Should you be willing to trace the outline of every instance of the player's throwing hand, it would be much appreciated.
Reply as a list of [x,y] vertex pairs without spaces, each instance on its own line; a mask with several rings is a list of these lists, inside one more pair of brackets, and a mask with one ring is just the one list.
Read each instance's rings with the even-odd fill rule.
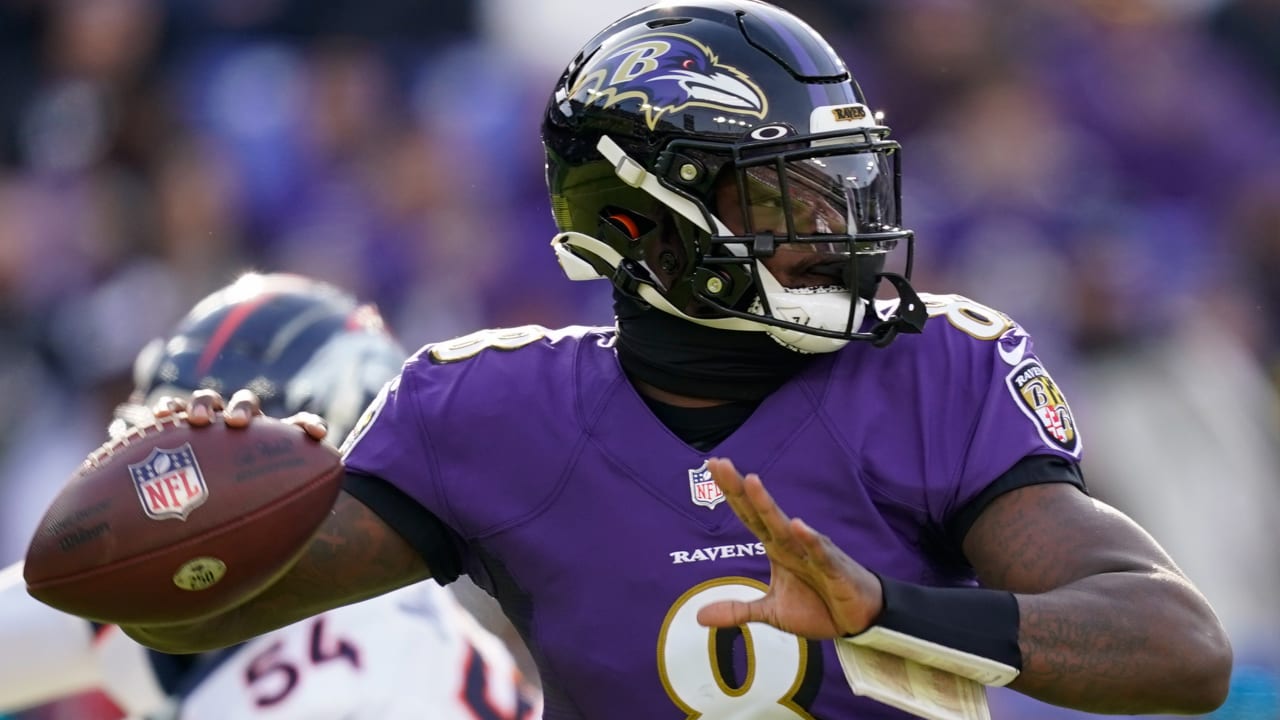
[[[213,390],[203,389],[194,392],[189,402],[185,399],[165,396],[152,407],[152,412],[158,419],[171,414],[186,413],[186,420],[192,427],[205,427],[213,422],[217,413],[221,412],[228,427],[247,427],[255,416],[262,414],[259,397],[246,388],[236,391],[228,401],[224,401],[220,394]],[[327,425],[322,417],[310,412],[298,412],[282,420],[300,426],[313,440],[323,440],[327,435]]]
[[742,521],[763,543],[770,562],[771,576],[768,593],[753,602],[731,601],[716,602],[701,609],[696,617],[701,624],[712,627],[730,627],[750,622],[763,622],[793,634],[815,639],[828,639],[864,631],[875,619],[882,608],[882,592],[879,579],[799,518],[789,518],[772,498],[757,475],[753,473],[743,477],[728,459],[709,459],[708,468],[732,509]]

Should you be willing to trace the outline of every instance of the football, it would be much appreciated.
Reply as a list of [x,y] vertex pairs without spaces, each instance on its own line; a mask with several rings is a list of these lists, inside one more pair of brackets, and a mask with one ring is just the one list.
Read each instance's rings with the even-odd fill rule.
[[209,427],[191,428],[180,415],[138,429],[93,451],[60,490],[38,526],[27,552],[24,575],[30,595],[57,609],[103,623],[156,624],[195,620],[230,609],[270,584],[292,564],[331,509],[340,489],[343,469],[336,449],[307,437],[302,428],[267,417],[258,417],[246,428],[229,428],[218,419]]

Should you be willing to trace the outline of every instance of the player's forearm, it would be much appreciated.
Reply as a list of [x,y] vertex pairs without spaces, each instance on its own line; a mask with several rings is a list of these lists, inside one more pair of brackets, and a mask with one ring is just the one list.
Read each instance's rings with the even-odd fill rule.
[[123,627],[127,634],[138,642],[163,652],[178,653],[202,652],[232,645],[336,607],[361,601],[429,577],[429,571],[421,557],[361,503],[342,492],[332,512],[289,571],[267,589],[231,611],[195,622],[171,625]]
[[191,622],[156,625],[122,625],[121,629],[134,640],[152,649],[174,654],[205,652],[229,646],[299,621],[314,613],[341,605],[342,601],[326,602],[332,595],[333,587],[328,587],[308,557],[313,551],[309,550],[286,575],[255,597],[227,612]]
[[121,626],[127,635],[143,645],[163,652],[179,654],[211,651],[239,643],[336,607],[362,601],[397,588],[400,584],[361,588],[344,592],[342,583],[335,577],[324,578],[316,576],[303,562],[304,568],[296,568],[275,584],[253,599],[225,613],[193,622],[177,624]]
[[1203,598],[1184,578],[1158,569],[1147,572],[1116,572],[1094,575],[1045,593],[1017,595],[1021,617],[1019,639],[1023,655],[1023,671],[1011,687],[1047,702],[1094,712],[1123,713],[1206,713],[1225,701],[1232,661],[1232,649],[1221,625]]
[[133,640],[146,647],[170,654],[183,654],[205,652],[222,648],[253,636],[253,632],[242,636],[234,630],[237,626],[232,612],[197,622],[165,625],[120,625],[120,629]]
[[227,612],[190,623],[120,626],[132,639],[150,648],[172,654],[180,654],[212,651],[242,642],[336,607],[367,599],[381,593],[376,592],[338,597],[322,583],[309,583],[297,577],[287,576],[258,596]]

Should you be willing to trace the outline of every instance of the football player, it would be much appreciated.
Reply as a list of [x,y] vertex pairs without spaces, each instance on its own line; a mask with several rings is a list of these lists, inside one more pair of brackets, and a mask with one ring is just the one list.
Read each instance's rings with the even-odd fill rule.
[[[1075,416],[1026,332],[1001,312],[963,296],[917,294],[910,282],[914,238],[900,218],[899,147],[825,39],[794,15],[755,0],[675,0],[640,10],[606,27],[572,59],[554,88],[542,120],[551,208],[561,232],[551,244],[571,279],[608,278],[616,301],[616,326],[489,330],[424,347],[382,391],[344,444],[347,478],[333,514],[290,573],[230,614],[174,626],[126,629],[145,644],[173,650],[207,649],[235,642],[331,607],[431,577],[444,584],[465,573],[498,598],[539,659],[548,718],[901,718],[907,713],[853,692],[841,669],[849,648],[861,645],[949,657],[1035,698],[1084,710],[1136,713],[1208,711],[1224,701],[1232,659],[1230,645],[1212,608],[1156,543],[1127,517],[1089,497],[1078,466],[1083,446]],[[226,402],[225,423],[244,427],[258,410],[252,392],[239,391]],[[201,392],[187,409],[192,424],[210,423],[223,397]],[[336,573],[352,581],[340,588],[318,580]]]
[[[167,655],[145,649],[111,626],[94,626],[46,607],[27,596],[17,564],[0,575],[0,711],[21,708],[88,690],[100,690],[130,717],[193,720],[246,720],[252,718],[414,718],[530,718],[538,716],[538,693],[524,682],[503,644],[474,620],[445,589],[434,583],[413,584],[371,600],[329,612],[219,652],[202,655]],[[283,417],[304,410],[324,419],[331,437],[342,438],[383,383],[398,372],[406,354],[385,328],[378,312],[335,287],[299,276],[250,273],[198,303],[168,338],[158,339],[141,351],[135,364],[135,390],[129,401],[118,407],[109,431],[114,436],[153,419],[148,407],[163,396],[185,396],[195,390],[252,387],[264,406]]]

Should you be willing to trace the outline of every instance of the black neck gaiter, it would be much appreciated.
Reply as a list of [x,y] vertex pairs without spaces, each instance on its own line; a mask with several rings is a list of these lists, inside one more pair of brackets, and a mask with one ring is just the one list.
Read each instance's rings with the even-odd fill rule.
[[720,330],[699,325],[653,308],[648,308],[616,291],[614,305],[619,330],[617,348],[620,363],[628,376],[669,392],[691,397],[742,402],[759,402],[803,369],[817,356],[789,350],[762,332]]

